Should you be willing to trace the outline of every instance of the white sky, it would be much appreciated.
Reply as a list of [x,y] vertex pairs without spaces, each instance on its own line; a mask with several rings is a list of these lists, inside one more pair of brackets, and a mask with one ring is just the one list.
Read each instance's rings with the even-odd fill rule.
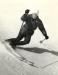
[[55,50],[56,49],[58,49],[58,0],[0,0],[0,38],[3,39],[4,39],[17,36],[18,32],[19,31],[21,26],[21,22],[20,18],[23,13],[24,13],[25,9],[29,8],[31,11],[30,13],[37,12],[35,11],[39,10],[39,15],[43,22],[48,34],[50,38],[50,39],[46,41],[41,45],[39,42],[40,40],[44,38],[43,36],[38,29],[36,30],[29,45],[28,46],[30,45],[30,47],[32,43],[33,46],[42,47],[43,47]]

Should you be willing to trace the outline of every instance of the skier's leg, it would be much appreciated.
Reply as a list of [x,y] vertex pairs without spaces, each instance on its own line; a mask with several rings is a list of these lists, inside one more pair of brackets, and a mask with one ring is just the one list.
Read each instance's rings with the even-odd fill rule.
[[11,40],[11,44],[15,46],[17,45],[15,44],[21,41],[19,40],[22,40],[24,36],[24,34],[23,36],[20,32],[16,38],[12,38]]
[[25,37],[24,41],[20,41],[16,42],[16,45],[24,45],[29,44],[30,40],[31,40],[31,36],[29,35],[25,36]]
[[23,36],[20,32],[16,38],[5,39],[7,40],[4,41],[11,42],[20,41],[23,37]]
[[17,47],[16,46],[16,42],[17,43],[25,36],[23,35],[19,32],[18,36],[15,38],[11,38],[4,41],[8,42],[9,42],[9,43],[12,47],[13,48]]

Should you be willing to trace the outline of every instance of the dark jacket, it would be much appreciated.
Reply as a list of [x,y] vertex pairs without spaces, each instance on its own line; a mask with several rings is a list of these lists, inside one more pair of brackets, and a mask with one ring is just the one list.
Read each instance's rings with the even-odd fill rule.
[[[45,29],[42,22],[37,15],[36,19],[34,19],[32,18],[32,14],[28,15],[24,14],[21,18],[21,19],[24,23],[25,20],[26,23],[22,28],[21,30],[26,33],[30,33],[28,34],[34,33],[34,30],[38,27],[42,33],[42,30],[46,31],[45,30]],[[23,31],[23,29],[24,29],[24,30]]]
[[32,18],[32,14],[28,15],[24,14],[21,18],[21,19],[24,23],[25,20],[27,27],[28,25],[28,29],[33,31],[34,30],[37,28],[36,22],[37,21]]

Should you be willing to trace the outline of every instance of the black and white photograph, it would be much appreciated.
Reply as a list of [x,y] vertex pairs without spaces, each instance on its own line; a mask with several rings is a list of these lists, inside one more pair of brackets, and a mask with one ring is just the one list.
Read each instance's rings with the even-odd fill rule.
[[58,64],[58,1],[56,0],[0,0],[0,75],[58,75],[58,66],[57,68]]

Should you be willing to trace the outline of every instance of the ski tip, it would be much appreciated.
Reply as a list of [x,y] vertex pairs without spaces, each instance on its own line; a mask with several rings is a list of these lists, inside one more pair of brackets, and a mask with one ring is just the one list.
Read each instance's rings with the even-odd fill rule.
[[8,39],[4,40],[4,42],[6,42],[10,43],[11,41]]
[[4,39],[3,41],[0,42],[5,43]]
[[4,43],[10,43],[10,41],[8,40],[4,40],[0,42]]
[[9,42],[8,38],[7,40],[6,38],[5,42]]

